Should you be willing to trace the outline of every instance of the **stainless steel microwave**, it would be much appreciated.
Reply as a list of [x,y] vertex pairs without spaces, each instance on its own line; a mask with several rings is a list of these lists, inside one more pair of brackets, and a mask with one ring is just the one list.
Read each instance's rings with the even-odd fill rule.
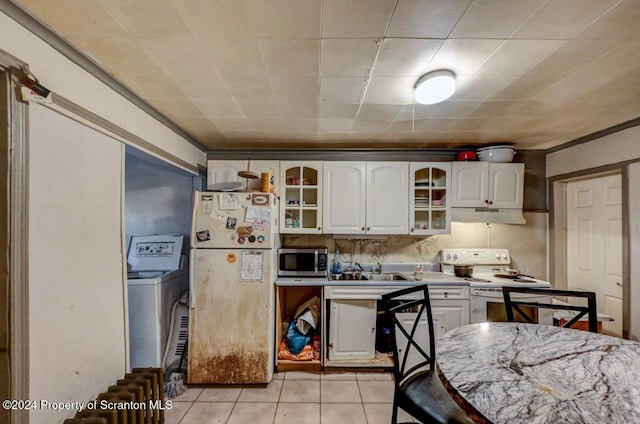
[[328,252],[326,247],[321,247],[317,248],[282,248],[278,250],[278,276],[284,276],[317,277],[326,277],[328,264]]

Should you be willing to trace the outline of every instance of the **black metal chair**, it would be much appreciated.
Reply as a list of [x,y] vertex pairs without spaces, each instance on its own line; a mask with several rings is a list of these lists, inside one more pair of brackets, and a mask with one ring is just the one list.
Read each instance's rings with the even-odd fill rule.
[[[558,323],[561,327],[570,327],[580,320],[583,316],[588,315],[588,331],[598,333],[596,298],[596,293],[584,291],[546,289],[526,287],[511,287],[503,286],[503,294],[507,318],[511,322],[515,321],[514,309],[529,323],[535,323],[534,318],[521,307],[525,307],[571,311],[576,311],[577,313],[572,319],[568,320],[562,324]],[[552,303],[512,298],[511,293],[520,294],[529,294],[544,295],[552,297],[582,298],[587,300],[587,306],[563,303],[563,304]]]
[[[382,301],[385,312],[392,325],[390,330],[393,349],[395,390],[393,403],[392,424],[397,424],[398,408],[402,409],[423,423],[474,423],[451,397],[442,383],[435,369],[434,325],[427,284],[403,289],[383,295]],[[428,346],[425,342],[428,337]]]

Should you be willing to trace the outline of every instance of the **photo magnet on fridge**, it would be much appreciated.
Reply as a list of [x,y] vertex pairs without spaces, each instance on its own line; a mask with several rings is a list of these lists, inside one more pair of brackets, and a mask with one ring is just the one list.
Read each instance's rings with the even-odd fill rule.
[[226,223],[226,229],[233,230],[236,228],[237,220],[236,218],[232,217],[228,217]]
[[211,239],[209,230],[204,230],[206,231],[202,231],[196,232],[196,238],[198,242],[202,242],[207,241]]

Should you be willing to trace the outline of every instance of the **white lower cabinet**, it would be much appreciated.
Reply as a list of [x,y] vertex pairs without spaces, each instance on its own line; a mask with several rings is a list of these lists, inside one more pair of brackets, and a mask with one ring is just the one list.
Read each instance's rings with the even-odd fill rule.
[[371,359],[375,357],[375,347],[377,304],[377,300],[347,299],[331,300],[328,342],[328,360]]
[[[383,359],[376,357],[376,323],[378,312],[378,302],[383,294],[404,288],[405,287],[375,286],[324,286],[324,303],[329,317],[326,323],[325,366],[392,366],[391,358]],[[434,323],[435,340],[436,346],[440,337],[450,330],[469,323],[469,286],[435,286],[429,289]],[[429,343],[426,314],[421,320],[416,336],[422,345],[428,349]],[[415,313],[400,314],[400,318],[409,328],[415,320]],[[406,339],[398,335],[398,347],[406,346]],[[410,355],[409,362],[417,360]]]
[[431,303],[434,326],[436,345],[438,340],[444,333],[460,326],[469,324],[469,300],[432,300]]

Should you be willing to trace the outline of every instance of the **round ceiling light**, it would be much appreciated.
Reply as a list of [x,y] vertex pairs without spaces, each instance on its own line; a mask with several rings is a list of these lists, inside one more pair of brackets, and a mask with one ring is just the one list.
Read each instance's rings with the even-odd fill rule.
[[446,70],[438,70],[423,75],[417,82],[415,88],[415,97],[417,102],[423,104],[433,104],[441,102],[450,97],[455,91],[456,86],[455,75],[452,71]]

